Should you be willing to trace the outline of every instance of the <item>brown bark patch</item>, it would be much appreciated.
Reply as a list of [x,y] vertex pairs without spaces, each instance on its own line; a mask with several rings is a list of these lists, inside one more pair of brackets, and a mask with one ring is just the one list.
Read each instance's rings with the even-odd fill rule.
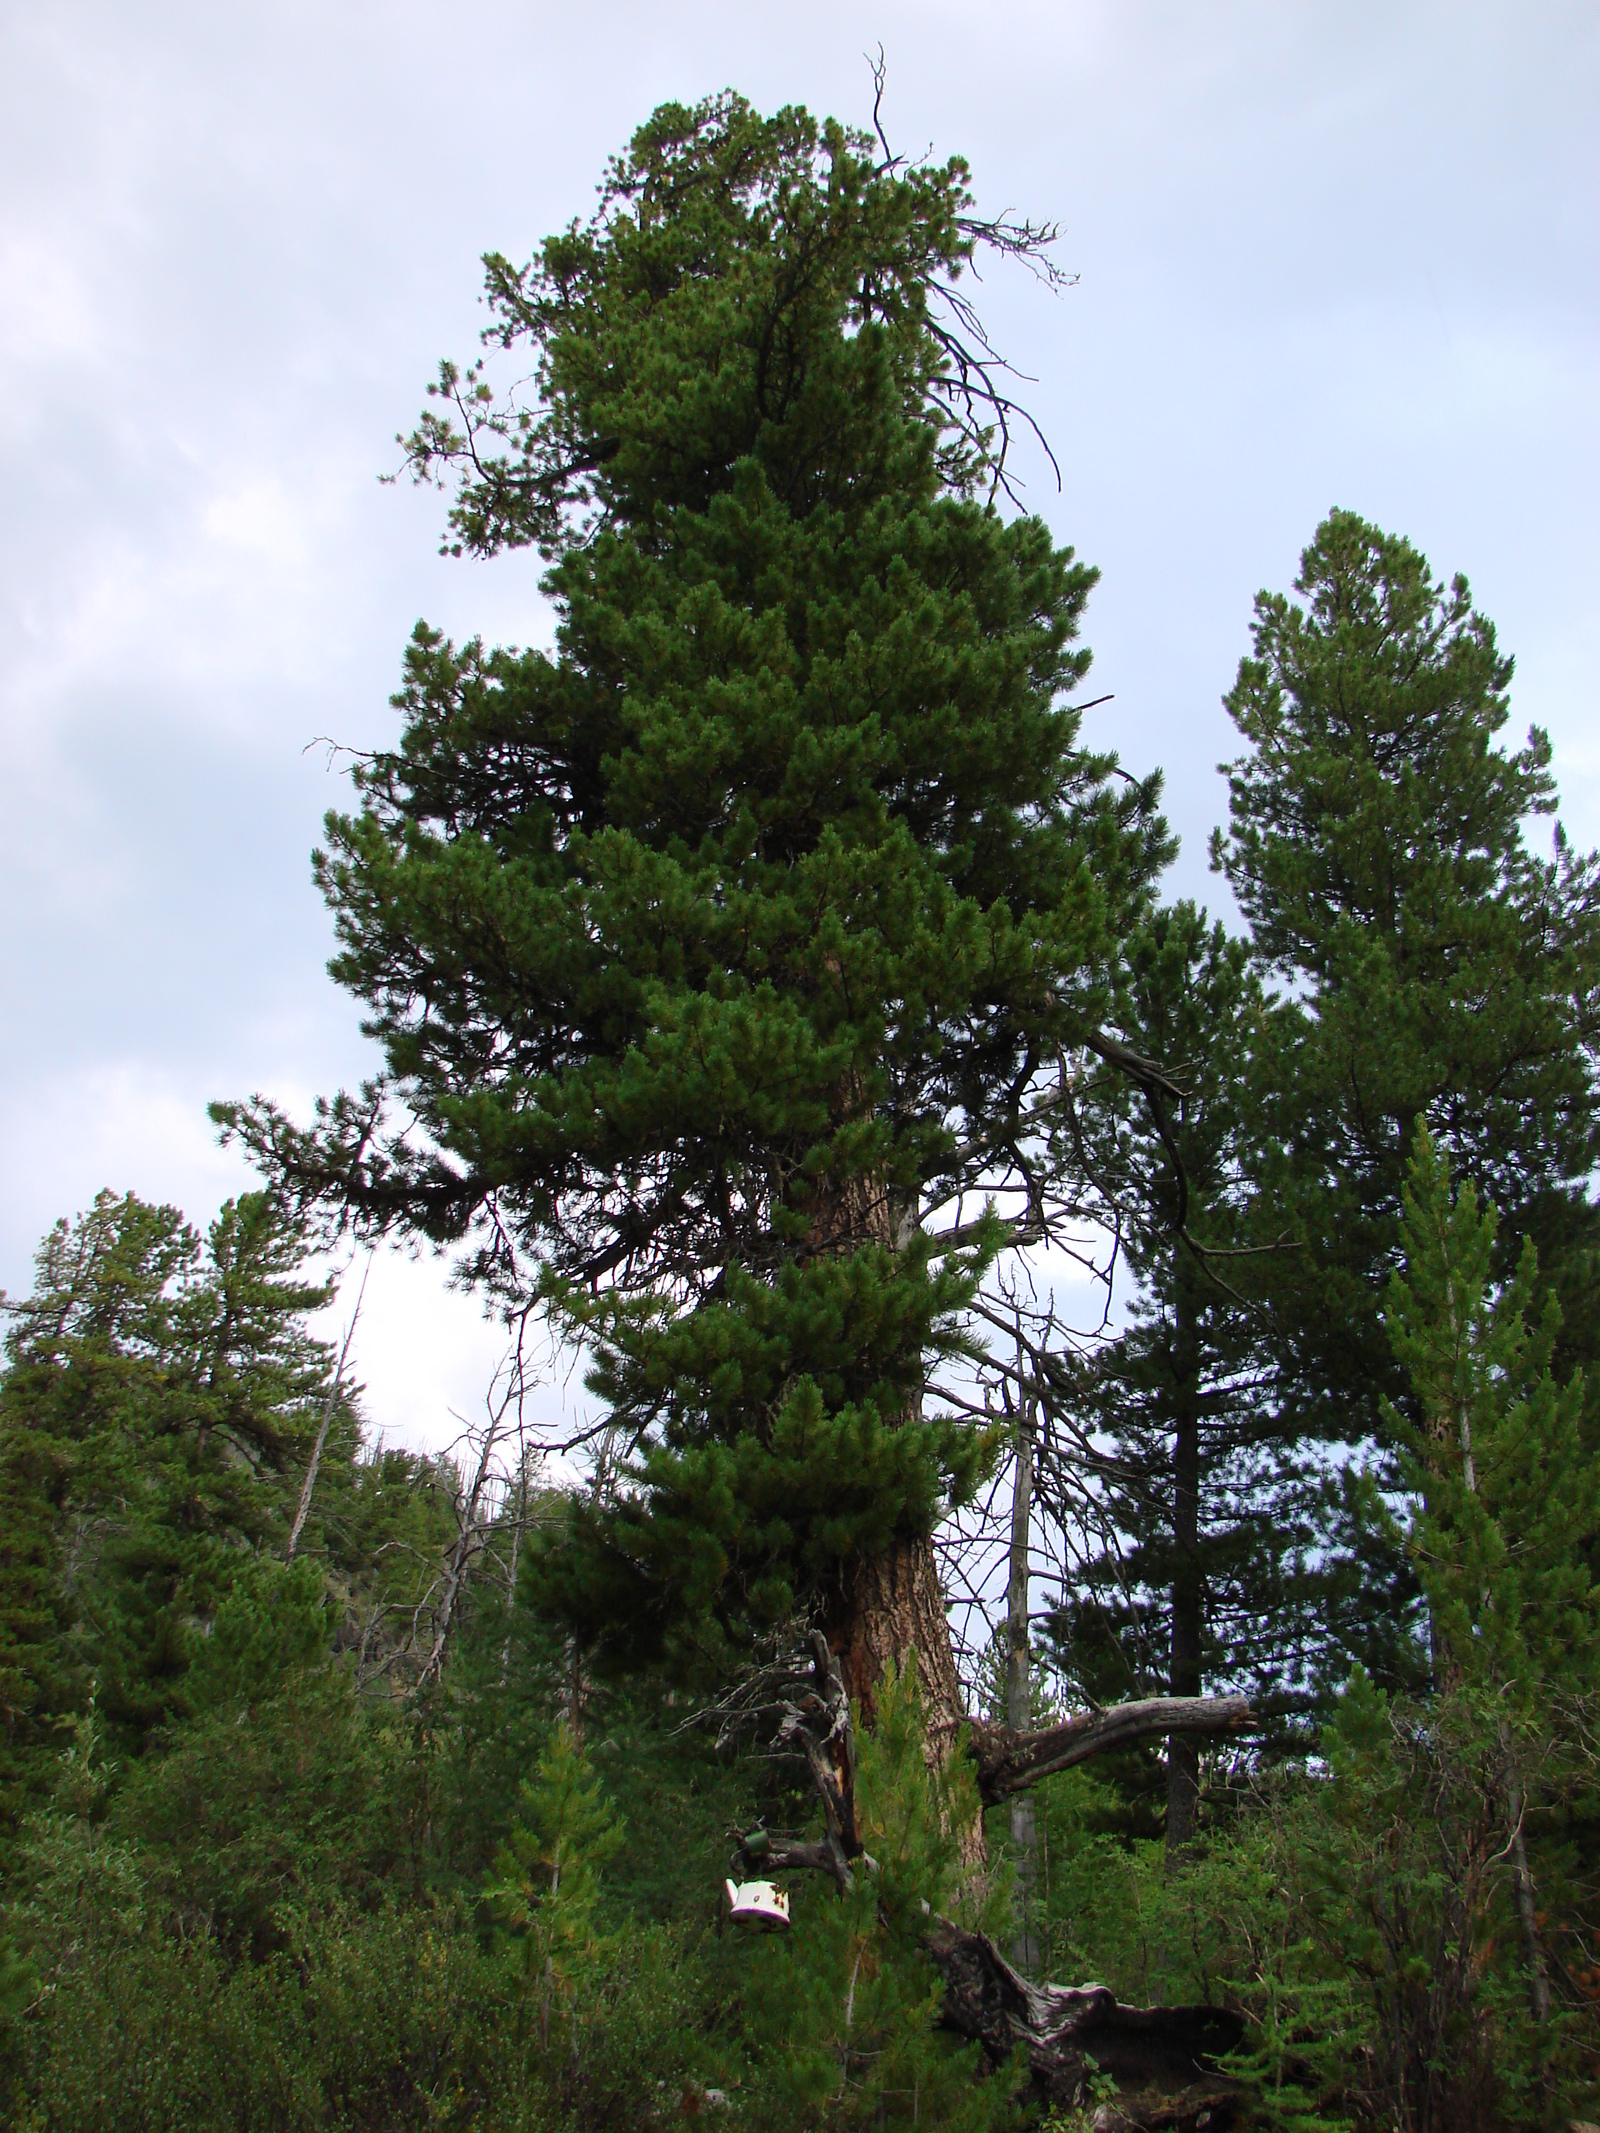
[[845,1685],[869,1729],[876,1723],[878,1691],[889,1666],[903,1674],[908,1654],[914,1647],[929,1740],[941,1763],[948,1755],[964,1711],[932,1538],[913,1537],[897,1540],[882,1554],[863,1559],[847,1571],[827,1628],[828,1642],[838,1661]]

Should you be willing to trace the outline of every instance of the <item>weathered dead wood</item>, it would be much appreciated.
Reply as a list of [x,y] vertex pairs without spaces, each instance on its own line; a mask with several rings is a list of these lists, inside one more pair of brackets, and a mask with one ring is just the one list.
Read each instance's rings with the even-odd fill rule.
[[850,1700],[840,1668],[821,1632],[811,1631],[805,1642],[805,1653],[783,1653],[742,1682],[726,1699],[688,1723],[717,1722],[716,1747],[724,1753],[746,1734],[757,1733],[768,1753],[804,1760],[824,1810],[825,1834],[820,1843],[775,1838],[762,1831],[759,1853],[740,1840],[747,1867],[827,1871],[842,1889],[852,1885],[852,1861],[863,1854],[855,1819],[855,1746]]
[[288,1539],[285,1560],[292,1563],[308,1518],[330,1425],[344,1387],[344,1374],[350,1348],[359,1320],[374,1254],[369,1254],[354,1309],[339,1352],[335,1374],[325,1400]]
[[977,1766],[980,1793],[986,1805],[993,1805],[1055,1773],[1146,1738],[1177,1733],[1236,1735],[1254,1730],[1257,1722],[1248,1700],[1240,1695],[1209,1698],[1149,1698],[1076,1716],[1050,1727],[1024,1732],[993,1722],[974,1721],[969,1730],[969,1750]]
[[1243,2090],[1208,2062],[1238,2046],[1244,2025],[1230,2010],[1207,2006],[1140,2008],[1119,2002],[1108,1988],[1097,1985],[1074,1987],[1032,1983],[1013,1968],[987,1936],[965,1930],[942,1918],[932,1919],[922,1945],[945,1983],[944,2024],[982,2046],[995,2063],[1025,2050],[1036,2090],[1053,2105],[1069,2108],[1091,2104],[1090,2073],[1109,2076],[1117,2090],[1096,2112],[1093,2123],[1107,2131],[1226,2127],[1233,2115]]

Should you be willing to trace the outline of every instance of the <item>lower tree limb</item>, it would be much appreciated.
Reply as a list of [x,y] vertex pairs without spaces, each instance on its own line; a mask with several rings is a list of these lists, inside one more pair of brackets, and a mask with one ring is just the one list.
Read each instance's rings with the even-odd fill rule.
[[1052,1727],[1022,1731],[988,1722],[971,1723],[969,1747],[977,1765],[980,1793],[986,1804],[993,1805],[1057,1772],[1156,1734],[1203,1736],[1235,1735],[1255,1730],[1256,1718],[1245,1696],[1185,1698],[1150,1698],[1076,1716]]

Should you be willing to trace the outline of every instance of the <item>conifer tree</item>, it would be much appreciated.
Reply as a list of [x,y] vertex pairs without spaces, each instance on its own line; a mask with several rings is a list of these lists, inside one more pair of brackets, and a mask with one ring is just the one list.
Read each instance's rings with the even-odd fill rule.
[[15,1511],[0,1565],[0,1679],[7,1701],[7,1742],[19,1777],[48,1750],[53,1722],[82,1707],[94,1682],[102,1718],[138,1739],[185,1702],[192,1642],[251,1569],[255,1549],[284,1535],[292,1473],[326,1382],[328,1355],[303,1324],[330,1292],[298,1278],[306,1239],[290,1218],[261,1193],[225,1205],[204,1242],[175,1210],[104,1192],[76,1223],[58,1222],[39,1250],[33,1295],[11,1306],[0,1385],[0,1484]]
[[1436,1691],[1467,1709],[1492,1750],[1535,2012],[1547,2018],[1549,1996],[1525,1826],[1537,1790],[1559,1789],[1568,1757],[1559,1752],[1600,1699],[1600,1594],[1587,1559],[1600,1537],[1600,1455],[1584,1428],[1582,1372],[1560,1382],[1551,1369],[1561,1313],[1552,1293],[1537,1307],[1538,1259],[1531,1240],[1524,1240],[1515,1274],[1501,1285],[1492,1274],[1498,1218],[1467,1180],[1453,1199],[1442,1154],[1424,1127],[1418,1134],[1404,1197],[1405,1263],[1389,1284],[1384,1322],[1416,1397],[1420,1426],[1391,1405],[1385,1415],[1404,1452],[1405,1474],[1419,1503],[1408,1538],[1430,1609]]
[[1454,1196],[1442,1151],[1423,1127],[1408,1167],[1403,1216],[1404,1263],[1387,1288],[1384,1325],[1418,1399],[1420,1427],[1391,1405],[1387,1419],[1405,1449],[1408,1477],[1420,1502],[1409,1539],[1429,1603],[1441,1673],[1474,1673],[1530,1713],[1559,1693],[1590,1695],[1600,1688],[1600,1596],[1583,1554],[1600,1531],[1600,1455],[1584,1430],[1582,1373],[1560,1379],[1552,1368],[1561,1314],[1552,1292],[1539,1299],[1539,1264],[1532,1240],[1524,1239],[1513,1277],[1502,1284],[1493,1275],[1499,1216],[1466,1180]]
[[[1089,1552],[1052,1627],[1060,1668],[1093,1703],[1137,1693],[1191,1697],[1222,1679],[1281,1709],[1301,1700],[1320,1634],[1311,1616],[1305,1559],[1315,1538],[1316,1491],[1290,1444],[1279,1441],[1267,1304],[1285,1230],[1260,1203],[1252,1067],[1263,1000],[1245,945],[1189,902],[1156,911],[1127,945],[1119,1019],[1131,1043],[1160,1067],[1172,1090],[1137,1091],[1111,1075],[1085,1094],[1077,1122],[1118,1213],[1119,1246],[1136,1285],[1128,1326],[1061,1390],[1093,1451],[1087,1462],[1097,1475]],[[1167,1837],[1179,1849],[1194,1835],[1199,1743],[1180,1735],[1168,1742]]]
[[[1340,1472],[1345,1417],[1335,1408],[1308,1417],[1300,1401],[1293,1317],[1282,1304],[1305,1284],[1306,1241],[1295,1173],[1274,1159],[1268,1124],[1284,1097],[1271,1079],[1286,1062],[1270,1002],[1248,944],[1186,901],[1156,910],[1127,945],[1117,1018],[1128,1043],[1161,1071],[1140,1088],[1108,1075],[1085,1087],[1073,1124],[1116,1215],[1119,1249],[1134,1283],[1127,1327],[1084,1363],[1062,1373],[1054,1396],[1069,1407],[1082,1446],[1056,1508],[1083,1551],[1049,1628],[1059,1669],[1091,1702],[1161,1692],[1190,1697],[1226,1681],[1291,1734],[1359,1662],[1388,1683],[1411,1676],[1416,1586],[1379,1498],[1357,1471]],[[1182,1848],[1194,1830],[1199,1743],[1181,1735],[1168,1742],[1166,1829],[1169,1847]],[[1369,1604],[1379,1579],[1385,1604]]]
[[595,1945],[594,1911],[600,1894],[600,1869],[622,1846],[626,1829],[606,1799],[590,1762],[567,1726],[559,1726],[539,1759],[534,1776],[521,1782],[519,1807],[485,1888],[502,1928],[517,1944],[540,1993],[541,2027],[547,2042],[552,2013],[571,1996],[576,1972]]
[[[1525,825],[1557,808],[1549,739],[1536,727],[1514,752],[1501,747],[1513,667],[1460,575],[1445,587],[1410,543],[1338,510],[1316,532],[1294,585],[1304,604],[1264,591],[1255,603],[1254,647],[1225,703],[1250,751],[1229,765],[1230,830],[1213,838],[1213,858],[1237,895],[1262,966],[1286,987],[1268,1031],[1280,1054],[1263,1062],[1267,1139],[1280,1147],[1306,1241],[1287,1378],[1374,1427],[1378,1392],[1397,1389],[1376,1306],[1396,1259],[1404,1172],[1416,1120],[1424,1118],[1453,1170],[1478,1180],[1500,1210],[1508,1239],[1533,1238],[1548,1278],[1570,1302],[1590,1280],[1599,1216],[1588,1188],[1600,1150],[1595,1041],[1600,1033],[1600,859],[1574,855],[1557,825],[1552,858],[1543,861],[1527,845]],[[1568,1309],[1564,1338],[1576,1355],[1592,1346],[1592,1312]]]
[[734,95],[658,111],[608,169],[595,216],[546,242],[525,270],[488,258],[489,339],[535,377],[532,402],[497,401],[487,372],[449,367],[408,450],[419,473],[456,478],[452,544],[478,555],[537,545],[558,624],[551,652],[458,647],[420,625],[406,656],[400,740],[358,767],[359,810],[330,818],[317,873],[340,932],[334,975],[363,1002],[385,1069],[299,1130],[267,1101],[218,1109],[278,1182],[331,1217],[459,1248],[464,1275],[518,1314],[543,1306],[591,1349],[594,1385],[630,1452],[613,1495],[574,1503],[568,1531],[541,1555],[544,1604],[613,1650],[719,1667],[756,1631],[816,1605],[869,1714],[884,1665],[919,1647],[928,1699],[950,1720],[959,1700],[930,1537],[942,1506],[971,1487],[987,1451],[980,1434],[922,1404],[931,1363],[963,1345],[962,1310],[1006,1234],[992,1218],[934,1238],[923,1216],[1006,1167],[1063,1055],[1095,1033],[1113,959],[1169,847],[1153,785],[1112,782],[1113,759],[1084,751],[1069,698],[1089,659],[1074,643],[1093,575],[1035,519],[1001,512],[1011,408],[960,281],[980,247],[1040,261],[1049,232],[974,217],[963,163],[908,165],[865,136],[791,108],[765,119]]
[[1496,1215],[1466,1180],[1455,1193],[1441,1147],[1424,1126],[1415,1138],[1403,1196],[1402,1262],[1387,1286],[1383,1319],[1410,1396],[1385,1408],[1410,1506],[1404,1539],[1429,1606],[1434,1680],[1423,1698],[1388,1698],[1358,1669],[1323,1739],[1332,1778],[1322,1812],[1304,1818],[1299,1838],[1312,1921],[1367,2002],[1368,2110],[1416,2128],[1477,2121],[1539,2126],[1583,2109],[1582,1994],[1568,1986],[1563,2020],[1554,2023],[1550,1949],[1570,1949],[1582,1968],[1583,1900],[1575,1901],[1566,1852],[1592,1783],[1582,1746],[1596,1702],[1597,1594],[1585,1558],[1600,1530],[1600,1461],[1584,1427],[1582,1378],[1553,1370],[1559,1316],[1526,1240],[1505,1279]]

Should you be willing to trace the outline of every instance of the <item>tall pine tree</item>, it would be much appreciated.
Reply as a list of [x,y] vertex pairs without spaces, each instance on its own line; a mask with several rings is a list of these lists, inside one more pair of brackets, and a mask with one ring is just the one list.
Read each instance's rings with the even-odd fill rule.
[[[1086,1089],[1074,1122],[1116,1212],[1120,1250],[1134,1286],[1128,1325],[1057,1388],[1088,1448],[1075,1464],[1094,1473],[1091,1519],[1058,1505],[1068,1524],[1080,1528],[1088,1552],[1049,1627],[1058,1666],[1092,1703],[1137,1693],[1197,1697],[1208,1683],[1246,1689],[1259,1707],[1290,1711],[1303,1702],[1324,1631],[1320,1609],[1335,1562],[1314,1477],[1280,1436],[1276,1358],[1268,1336],[1274,1279],[1293,1240],[1282,1210],[1263,1204],[1253,1066],[1265,1001],[1246,947],[1188,901],[1156,911],[1128,944],[1119,1019],[1125,1035],[1166,1077],[1140,1092],[1112,1074]],[[1166,1835],[1175,1852],[1195,1833],[1199,1742],[1179,1735],[1168,1742]]]
[[410,442],[419,471],[455,475],[454,544],[478,554],[537,544],[559,624],[553,652],[489,651],[419,627],[406,658],[401,740],[358,768],[359,810],[330,818],[317,872],[342,940],[333,974],[364,1003],[385,1071],[299,1131],[267,1101],[219,1110],[272,1174],[334,1217],[459,1247],[467,1276],[518,1312],[539,1304],[586,1342],[627,1457],[613,1495],[573,1502],[568,1530],[542,1553],[544,1603],[613,1650],[721,1666],[756,1633],[814,1605],[868,1710],[885,1667],[916,1645],[931,1716],[946,1738],[959,1700],[930,1536],[944,1504],[974,1484],[983,1438],[922,1402],[929,1365],[963,1344],[962,1309],[1007,1233],[994,1218],[936,1237],[923,1219],[1033,1136],[1031,1104],[1105,1009],[1111,964],[1169,847],[1153,786],[1113,782],[1111,758],[1085,752],[1068,698],[1089,664],[1074,642],[1093,575],[1036,520],[996,509],[1010,412],[959,282],[979,247],[1040,257],[1042,232],[974,218],[963,163],[907,165],[864,136],[788,108],[769,120],[732,95],[658,111],[608,171],[595,217],[547,241],[526,270],[489,258],[490,336],[536,378],[531,404],[498,403],[482,370],[441,372],[442,401]]
[[1591,1278],[1599,1214],[1588,1187],[1600,1154],[1600,859],[1574,855],[1558,828],[1549,860],[1529,849],[1528,822],[1557,808],[1549,741],[1536,727],[1515,752],[1500,746],[1513,667],[1459,575],[1445,587],[1413,545],[1339,510],[1317,530],[1294,585],[1304,604],[1267,592],[1257,599],[1253,649],[1225,703],[1250,751],[1229,765],[1230,832],[1214,836],[1213,857],[1235,891],[1262,965],[1285,986],[1272,1027],[1281,1055],[1266,1065],[1269,1137],[1280,1147],[1307,1236],[1292,1376],[1372,1426],[1380,1388],[1394,1389],[1394,1367],[1377,1320],[1383,1283],[1396,1261],[1405,1168],[1416,1120],[1424,1119],[1453,1170],[1478,1180],[1500,1210],[1507,1238],[1533,1238],[1547,1275],[1568,1303],[1566,1342],[1587,1354],[1593,1314],[1571,1306]]

